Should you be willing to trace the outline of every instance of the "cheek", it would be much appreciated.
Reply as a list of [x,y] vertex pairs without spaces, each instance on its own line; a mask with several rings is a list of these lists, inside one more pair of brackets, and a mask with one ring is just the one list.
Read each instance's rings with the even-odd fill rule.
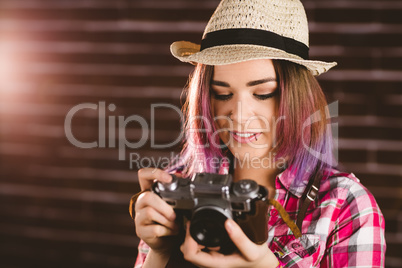
[[276,118],[276,108],[273,104],[267,105],[260,105],[256,104],[254,105],[255,109],[255,116],[248,121],[248,127],[253,128],[253,127],[258,128],[267,129],[271,129],[271,128],[275,122]]
[[227,119],[228,119],[225,112],[227,109],[224,104],[218,104],[216,101],[212,100],[211,101],[211,106],[212,114],[214,122],[215,125],[220,128],[225,127],[227,124]]
[[223,139],[229,135],[229,130],[232,129],[233,129],[233,125],[232,121],[230,121],[228,117],[224,116],[216,116],[214,122],[216,130],[216,131],[220,138]]
[[214,117],[219,115],[221,113],[222,107],[224,105],[218,105],[218,103],[213,99],[211,99],[210,105],[211,103],[212,114]]
[[223,104],[218,104],[212,100],[211,101],[211,108],[213,119],[213,121],[216,131],[213,135],[218,135],[220,139],[224,142],[227,142],[229,135],[228,131],[226,130],[230,129],[231,125],[232,125],[230,121],[224,112],[225,108]]

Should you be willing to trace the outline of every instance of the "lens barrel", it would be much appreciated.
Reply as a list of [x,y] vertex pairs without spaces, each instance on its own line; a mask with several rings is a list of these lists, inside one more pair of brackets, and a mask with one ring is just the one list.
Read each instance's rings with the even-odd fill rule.
[[224,214],[213,207],[208,207],[206,208],[201,208],[194,212],[190,227],[190,233],[193,238],[198,244],[203,245],[207,247],[216,247],[224,245],[227,243],[231,242],[231,241],[226,231],[224,224],[227,218]]

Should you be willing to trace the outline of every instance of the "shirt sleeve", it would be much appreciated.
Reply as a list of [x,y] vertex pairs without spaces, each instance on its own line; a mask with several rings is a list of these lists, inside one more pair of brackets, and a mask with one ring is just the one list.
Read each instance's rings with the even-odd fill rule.
[[374,198],[370,192],[359,183],[351,180],[350,187],[344,203],[340,208],[338,216],[335,220],[335,227],[328,238],[326,250],[324,257],[321,263],[321,267],[384,267],[384,263],[386,246],[384,235],[385,222],[382,214]]
[[149,251],[149,247],[142,239],[139,243],[138,248],[138,253],[134,268],[139,268],[143,267],[143,265],[145,261],[147,255]]

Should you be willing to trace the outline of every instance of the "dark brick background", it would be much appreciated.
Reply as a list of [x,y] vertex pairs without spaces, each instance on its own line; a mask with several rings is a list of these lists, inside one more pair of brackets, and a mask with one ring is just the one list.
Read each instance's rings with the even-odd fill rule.
[[[208,19],[219,1],[213,0],[158,0],[87,0],[83,1],[15,0],[0,0],[0,266],[6,268],[31,267],[132,267],[136,256],[137,239],[127,209],[130,196],[138,190],[136,167],[130,168],[129,160],[118,160],[118,149],[112,143],[118,143],[118,128],[110,125],[110,118],[118,123],[118,118],[141,115],[149,125],[151,121],[151,103],[169,103],[180,107],[180,94],[192,67],[175,60],[169,53],[169,44],[180,39],[198,42]],[[324,0],[304,0],[310,24],[311,58],[338,62],[339,66],[318,78],[330,102],[339,100],[339,156],[342,169],[355,173],[374,194],[386,218],[387,267],[401,267],[402,223],[401,203],[402,147],[402,5],[402,1]],[[74,146],[66,138],[64,124],[67,113],[75,106],[84,103],[98,105],[98,110],[86,109],[77,112],[72,121],[73,134],[77,139],[87,142],[98,141],[99,120],[106,119],[115,136],[106,134],[105,148],[80,149]],[[174,140],[178,135],[180,127],[179,115],[172,111],[159,109],[156,113],[156,128],[155,139],[158,144]],[[179,147],[157,150],[152,149],[149,139],[140,149],[126,149],[126,155],[137,153],[142,157],[169,157],[171,151],[178,151]],[[133,122],[128,124],[124,133],[131,142],[141,139],[140,124]],[[103,101],[106,107],[105,114],[98,114]],[[117,109],[107,109],[113,103]]]

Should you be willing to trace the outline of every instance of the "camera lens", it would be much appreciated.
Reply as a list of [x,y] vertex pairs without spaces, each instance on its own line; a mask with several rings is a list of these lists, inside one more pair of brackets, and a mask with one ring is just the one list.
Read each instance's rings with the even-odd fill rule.
[[223,213],[212,207],[206,208],[201,208],[195,211],[192,220],[191,219],[190,233],[193,238],[198,244],[203,245],[207,247],[219,247],[231,241],[225,229],[224,224],[227,218]]

